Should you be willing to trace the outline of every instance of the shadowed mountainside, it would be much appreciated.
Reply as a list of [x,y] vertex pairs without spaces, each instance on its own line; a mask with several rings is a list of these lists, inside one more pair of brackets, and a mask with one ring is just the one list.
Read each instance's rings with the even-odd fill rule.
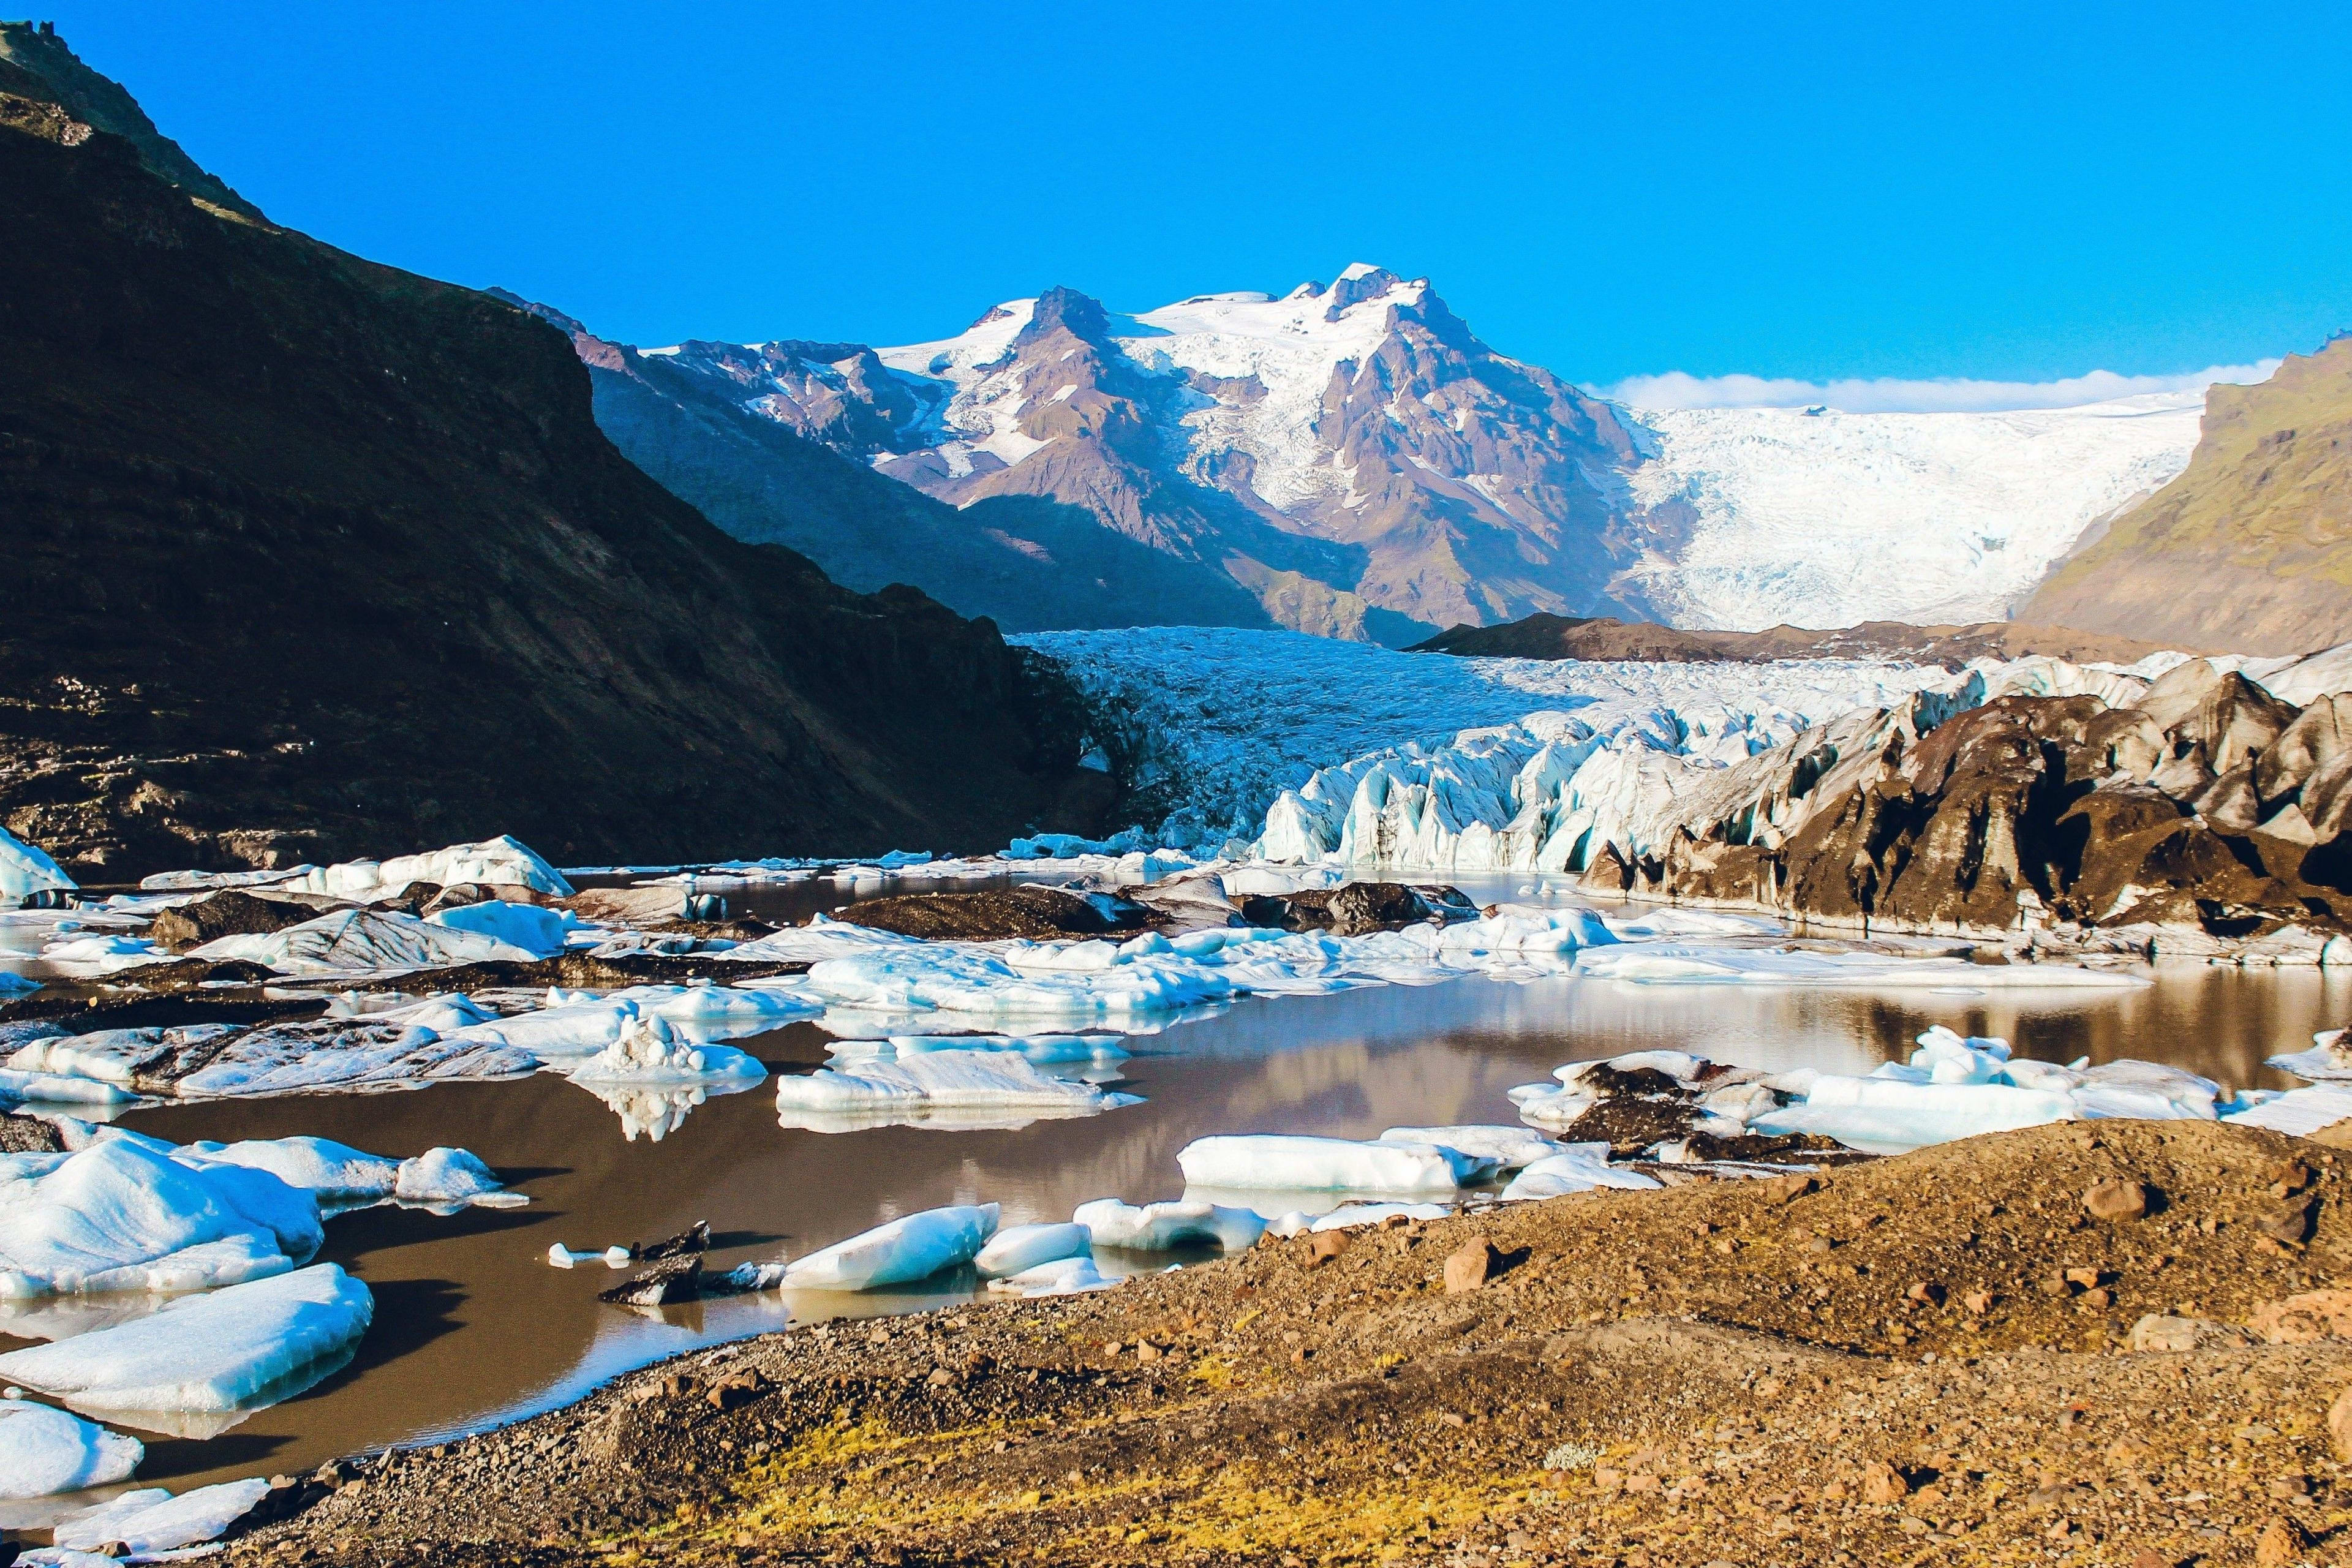
[[1076,761],[1058,685],[1001,639],[908,589],[857,596],[790,551],[734,542],[620,457],[593,423],[587,378],[559,331],[488,296],[374,265],[192,196],[152,172],[153,152],[75,117],[78,89],[47,90],[26,62],[71,55],[9,28],[12,93],[0,100],[0,528],[20,609],[0,634],[0,822],[100,880],[175,865],[231,866],[410,848],[510,830],[565,861],[983,845],[1055,820]]
[[1660,662],[1763,661],[1789,658],[1897,658],[1957,667],[1977,658],[2014,658],[2034,654],[2074,660],[2131,663],[2167,647],[2191,652],[2202,650],[2058,626],[2011,622],[1920,626],[1896,622],[1869,622],[1838,630],[1815,630],[1782,626],[1754,633],[1693,630],[1607,617],[1568,617],[1539,613],[1496,626],[1457,626],[1407,650],[1466,656],[1588,660],[1632,659]]

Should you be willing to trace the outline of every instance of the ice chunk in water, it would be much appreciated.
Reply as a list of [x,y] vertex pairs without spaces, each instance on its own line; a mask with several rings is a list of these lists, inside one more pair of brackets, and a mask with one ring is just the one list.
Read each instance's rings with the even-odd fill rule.
[[782,1282],[790,1289],[859,1290],[917,1280],[971,1261],[995,1232],[1001,1207],[993,1204],[945,1206],[901,1217],[791,1262]]
[[983,1279],[994,1279],[1017,1275],[1044,1264],[1090,1255],[1091,1238],[1086,1226],[1073,1222],[1022,1225],[1000,1229],[973,1258],[974,1267]]
[[531,962],[541,954],[486,934],[457,929],[396,912],[363,909],[336,910],[274,932],[225,935],[192,950],[187,956],[209,960],[247,960],[289,975],[440,967],[475,962]]
[[[170,1259],[189,1279],[180,1288],[249,1279],[271,1254],[305,1258],[323,1241],[316,1199],[268,1172],[230,1164],[182,1163],[152,1140],[110,1131],[73,1153],[0,1155],[0,1298],[81,1290],[157,1288],[137,1268]],[[244,1247],[198,1254],[193,1248],[239,1239]],[[205,1264],[225,1267],[222,1278],[199,1277]]]
[[1003,1050],[947,1049],[902,1054],[897,1061],[859,1061],[854,1072],[824,1068],[810,1075],[780,1077],[776,1090],[779,1110],[842,1112],[932,1107],[1037,1107],[1090,1111],[1139,1103],[1139,1097],[1106,1090],[1093,1084],[1049,1077],[1023,1055]]
[[401,1163],[329,1140],[309,1136],[293,1136],[280,1139],[246,1141],[232,1144],[202,1142],[187,1146],[186,1152],[210,1161],[268,1171],[288,1184],[329,1198],[379,1197],[390,1194],[397,1177]]
[[1433,1143],[1492,1162],[1496,1170],[1506,1171],[1519,1169],[1559,1150],[1559,1144],[1526,1127],[1505,1125],[1454,1125],[1446,1126],[1390,1128],[1380,1134],[1380,1142]]
[[1409,1193],[1452,1190],[1491,1173],[1496,1162],[1437,1144],[1354,1141],[1304,1135],[1250,1134],[1213,1136],[1195,1141],[1178,1153],[1178,1163],[1190,1185],[1234,1189]]
[[1803,1101],[1750,1118],[1748,1128],[1763,1134],[1821,1133],[1864,1151],[1892,1153],[1988,1132],[2009,1131],[2074,1118],[2080,1113],[2071,1093],[1997,1083],[1926,1083],[1823,1074],[1815,1079]]
[[1073,1223],[1087,1231],[1095,1246],[1132,1250],[1163,1251],[1188,1245],[1213,1245],[1228,1251],[1242,1251],[1255,1244],[1266,1226],[1265,1220],[1253,1210],[1195,1201],[1168,1201],[1136,1206],[1113,1197],[1081,1204],[1073,1214]]
[[162,1488],[130,1491],[96,1509],[58,1524],[53,1534],[58,1547],[89,1551],[119,1541],[139,1555],[163,1552],[213,1540],[252,1509],[270,1490],[268,1481],[256,1479],[215,1484],[175,1495]]
[[1118,1282],[1102,1275],[1092,1257],[1074,1257],[1045,1262],[1014,1275],[989,1279],[986,1289],[991,1292],[1029,1298],[1077,1294],[1111,1289]]
[[504,1192],[501,1181],[480,1159],[464,1149],[438,1146],[400,1163],[393,1191],[394,1196],[405,1202],[433,1205],[465,1204],[487,1207],[520,1207],[529,1201],[523,1194]]
[[570,896],[574,889],[552,866],[509,835],[484,841],[457,845],[380,862],[362,860],[311,868],[282,883],[288,889],[328,894],[365,903],[418,882],[444,888],[464,884],[525,887],[560,898]]
[[451,929],[486,935],[542,957],[562,952],[570,933],[583,928],[578,917],[568,910],[559,910],[536,905],[497,900],[444,909],[425,917],[430,921]]
[[78,885],[48,854],[0,827],[0,908],[14,907],[32,894],[45,891],[72,889]]
[[765,1079],[767,1070],[754,1058],[737,1048],[715,1044],[698,1045],[657,1016],[628,1017],[612,1044],[571,1071],[573,1080],[591,1085],[611,1083],[646,1084],[739,1080],[746,1086]]
[[144,1447],[138,1439],[109,1431],[66,1411],[18,1398],[0,1399],[0,1500],[23,1500],[115,1483],[129,1479],[143,1458]]
[[0,1376],[59,1398],[78,1409],[133,1418],[145,1413],[224,1413],[289,1396],[346,1359],[372,1320],[373,1299],[366,1286],[332,1264],[319,1264],[277,1277],[174,1300],[149,1316],[56,1342],[0,1353]]

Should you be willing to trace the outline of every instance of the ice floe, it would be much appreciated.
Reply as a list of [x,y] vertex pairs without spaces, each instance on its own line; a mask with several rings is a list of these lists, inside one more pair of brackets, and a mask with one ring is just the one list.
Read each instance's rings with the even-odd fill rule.
[[53,1531],[57,1546],[72,1551],[93,1551],[116,1542],[127,1547],[135,1557],[165,1553],[214,1540],[250,1510],[270,1490],[268,1481],[254,1479],[215,1484],[174,1495],[162,1488],[129,1491],[95,1509],[60,1522]]
[[1500,1194],[1506,1202],[1541,1199],[1599,1189],[1644,1190],[1660,1188],[1662,1183],[1640,1172],[1610,1164],[1607,1143],[1584,1143],[1569,1146],[1524,1166]]
[[563,952],[571,936],[586,929],[573,913],[536,905],[495,900],[436,911],[425,917],[428,922],[499,941],[541,958]]
[[601,1262],[610,1268],[626,1268],[635,1259],[635,1255],[629,1247],[617,1245],[600,1250],[575,1250],[558,1241],[551,1245],[547,1255],[548,1262],[553,1267],[570,1269],[585,1263]]
[[860,1291],[892,1284],[908,1283],[971,1262],[996,1230],[1001,1212],[996,1203],[973,1205],[950,1205],[903,1216],[794,1260],[785,1266],[781,1281],[786,1289]]
[[144,1446],[138,1439],[111,1432],[68,1412],[16,1397],[0,1398],[0,1500],[16,1500],[113,1484],[130,1479],[144,1457]]
[[305,975],[428,969],[478,962],[531,962],[543,954],[493,935],[388,910],[357,909],[335,910],[274,932],[225,935],[191,950],[188,956],[207,961],[241,960],[257,963],[284,974]]
[[1075,1222],[1027,1224],[999,1228],[973,1258],[974,1268],[983,1279],[1005,1279],[1047,1264],[1091,1255],[1092,1236],[1086,1225]]
[[2277,1055],[2267,1059],[2265,1065],[2309,1081],[2352,1080],[2352,1029],[2336,1029],[2314,1034],[2314,1047],[2307,1051]]
[[1213,1136],[1193,1141],[1178,1153],[1178,1164],[1190,1186],[1241,1191],[1364,1192],[1390,1194],[1454,1190],[1494,1173],[1496,1161],[1437,1144],[1347,1140],[1307,1135],[1245,1134]]
[[716,1044],[696,1044],[658,1016],[627,1017],[614,1042],[571,1070],[572,1079],[590,1087],[606,1084],[655,1085],[732,1082],[748,1087],[764,1079],[767,1070],[754,1058],[739,1049]]
[[280,881],[287,889],[320,893],[363,903],[379,899],[417,883],[445,888],[467,883],[526,888],[555,897],[570,896],[574,889],[553,867],[509,835],[492,839],[377,861],[362,860],[302,869]]
[[845,1068],[824,1068],[807,1075],[781,1076],[776,1082],[777,1106],[783,1124],[823,1131],[837,1126],[871,1125],[878,1119],[924,1115],[935,1110],[1020,1110],[1033,1117],[1083,1115],[1139,1102],[1139,1097],[1101,1089],[1095,1084],[1048,1076],[1024,1056],[1009,1051],[955,1048],[904,1052],[894,1060],[863,1059]]
[[1765,947],[1661,942],[1626,943],[1579,952],[1573,972],[1581,977],[1656,984],[1727,984],[1876,990],[1915,988],[1968,992],[2029,989],[2126,992],[2152,984],[2146,976],[2127,971],[2089,968],[2062,963],[1981,964],[1961,959],[1816,944]]
[[1517,1170],[1559,1151],[1560,1145],[1525,1126],[1494,1125],[1451,1125],[1429,1127],[1391,1127],[1379,1134],[1380,1142],[1438,1144],[1491,1163],[1497,1171]]
[[1074,1212],[1073,1224],[1085,1229],[1095,1247],[1139,1251],[1164,1251],[1189,1246],[1213,1246],[1228,1251],[1241,1251],[1255,1244],[1267,1223],[1254,1209],[1197,1201],[1170,1201],[1133,1206],[1113,1197],[1081,1204]]
[[0,1377],[49,1394],[76,1408],[152,1428],[151,1420],[182,1414],[218,1415],[246,1410],[286,1397],[326,1375],[347,1358],[373,1319],[373,1300],[366,1287],[332,1263],[317,1265],[170,1301],[152,1314],[71,1338],[0,1354]]
[[487,1206],[509,1206],[528,1201],[506,1191],[495,1173],[470,1152],[442,1146],[404,1161],[372,1154],[330,1140],[305,1135],[281,1139],[246,1141],[232,1144],[201,1142],[185,1146],[183,1158],[244,1166],[270,1172],[289,1185],[312,1192],[323,1203],[338,1206],[391,1199],[425,1205],[478,1204]]

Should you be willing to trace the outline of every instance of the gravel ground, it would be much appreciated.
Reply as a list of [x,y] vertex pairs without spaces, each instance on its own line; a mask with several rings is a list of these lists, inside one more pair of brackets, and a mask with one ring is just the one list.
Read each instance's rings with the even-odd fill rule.
[[[636,1373],[575,1406],[449,1447],[383,1456],[280,1494],[299,1513],[232,1543],[235,1563],[1350,1563],[1653,1565],[2352,1562],[2352,1480],[2336,1457],[2328,1415],[2352,1377],[2352,1296],[2326,1295],[2352,1253],[2347,1170],[2322,1144],[2216,1124],[2098,1122],[1996,1135],[1821,1174],[1582,1195],[1365,1233],[1327,1259],[1304,1237],[1090,1297],[990,1304],[885,1321],[798,1328]],[[2134,1324],[2153,1316],[2173,1349],[2133,1349]]]

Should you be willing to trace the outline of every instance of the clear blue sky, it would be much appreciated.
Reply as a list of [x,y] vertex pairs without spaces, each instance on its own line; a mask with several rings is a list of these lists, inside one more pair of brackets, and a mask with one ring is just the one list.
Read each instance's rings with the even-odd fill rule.
[[2098,368],[2161,374],[2311,347],[2352,315],[2352,7],[2335,5],[1616,5],[1195,3],[1178,5],[150,5],[114,0],[35,0],[89,63],[127,83],[167,132],[278,219],[373,259],[550,300],[623,341],[804,336],[893,342],[948,334],[993,301],[1065,282],[1132,310],[1204,290],[1286,288],[1361,258],[1423,275],[1497,348],[1589,383],[1651,372],[2042,380]]

